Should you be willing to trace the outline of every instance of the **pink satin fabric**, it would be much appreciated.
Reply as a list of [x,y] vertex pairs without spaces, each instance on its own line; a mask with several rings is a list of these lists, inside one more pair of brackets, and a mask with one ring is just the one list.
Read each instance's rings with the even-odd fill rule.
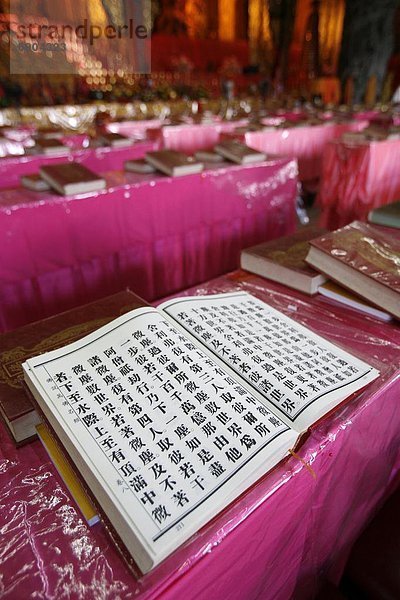
[[336,141],[327,145],[324,152],[323,159],[321,186],[318,197],[318,203],[323,208],[322,222],[331,229],[343,226],[354,220],[365,220],[370,210],[400,199],[400,141],[396,140],[351,145]]
[[147,152],[158,149],[158,143],[151,141],[143,141],[141,142],[133,143],[132,146],[121,148],[110,148],[106,147],[81,149],[74,149],[69,153],[63,153],[52,156],[39,155],[16,157],[10,157],[0,160],[0,189],[4,189],[20,185],[20,178],[23,176],[38,173],[41,166],[52,164],[63,163],[70,161],[75,161],[82,164],[97,173],[115,170],[123,170],[125,161],[132,159],[143,158]]
[[3,190],[0,194],[0,234],[1,238],[0,281],[1,293],[0,330],[7,330],[104,296],[129,286],[149,301],[237,268],[241,249],[294,231],[296,224],[295,204],[297,181],[297,162],[281,159],[244,167],[230,166],[210,169],[201,174],[175,178],[159,175],[140,175],[118,172],[106,173],[108,189],[98,193],[65,198],[51,193],[31,192],[21,188]]
[[367,122],[358,121],[350,124],[330,124],[282,129],[270,131],[248,132],[244,137],[246,144],[255,149],[266,153],[297,158],[299,166],[299,177],[301,181],[310,181],[320,178],[322,171],[322,154],[327,142],[339,137],[346,131],[358,131],[366,127]]
[[311,298],[260,278],[236,273],[189,290],[189,294],[206,294],[237,290],[248,291],[310,328],[371,363],[381,371],[380,378],[358,396],[315,427],[298,452],[298,458],[291,457],[263,478],[245,494],[148,575],[133,575],[128,569],[101,524],[89,529],[38,441],[17,451],[0,424],[0,527],[2,550],[0,556],[2,598],[99,597],[106,599],[129,598],[173,600],[179,598],[247,600],[286,600],[291,597],[308,600],[317,593],[323,577],[338,582],[352,543],[398,479],[400,463],[399,443],[400,413],[398,406],[400,379],[400,349],[397,325],[384,323],[342,307],[337,308],[319,297]]

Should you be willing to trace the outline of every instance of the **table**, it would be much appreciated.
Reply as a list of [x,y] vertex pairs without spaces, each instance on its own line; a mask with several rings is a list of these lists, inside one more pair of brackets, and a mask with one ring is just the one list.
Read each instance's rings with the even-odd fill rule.
[[279,159],[242,167],[235,166],[213,167],[201,174],[172,178],[161,175],[141,175],[119,172],[105,173],[108,189],[98,193],[72,197],[64,197],[17,188],[0,191],[0,238],[2,251],[0,263],[0,281],[2,301],[0,307],[0,332],[116,292],[129,285],[145,298],[151,300],[209,279],[237,267],[241,249],[268,239],[293,232],[296,226],[295,204],[297,181],[297,162],[285,159]]
[[186,294],[205,294],[244,289],[378,367],[382,375],[366,390],[314,428],[298,453],[299,458],[291,457],[266,476],[182,548],[146,576],[137,578],[129,572],[101,526],[87,528],[38,441],[17,451],[0,425],[0,497],[2,509],[0,513],[2,592],[4,598],[52,597],[122,599],[129,598],[175,600],[179,598],[247,600],[287,600],[296,592],[296,598],[309,599],[317,592],[322,576],[338,582],[351,545],[382,499],[398,480],[400,461],[399,443],[400,413],[398,406],[400,379],[399,324],[387,324],[345,308],[336,307],[319,297],[313,298],[242,272],[236,272],[190,290]]
[[158,143],[154,141],[142,141],[132,144],[131,146],[119,148],[101,147],[97,148],[75,149],[68,153],[62,152],[52,156],[40,155],[12,157],[4,158],[0,160],[0,190],[20,185],[20,178],[23,176],[38,173],[40,167],[46,165],[75,161],[80,163],[97,173],[115,170],[123,170],[125,161],[132,159],[136,159],[143,158],[147,152],[158,149]]
[[323,210],[322,217],[322,223],[332,229],[343,226],[356,219],[365,220],[371,209],[396,201],[400,198],[400,172],[398,167],[400,159],[400,140],[395,140],[355,144],[351,145],[337,140],[327,145],[323,155],[321,183],[317,201]]
[[359,131],[367,126],[368,121],[358,121],[353,123],[337,124],[328,122],[322,125],[304,126],[261,131],[249,132],[242,137],[246,144],[255,149],[270,154],[274,154],[297,158],[299,165],[299,177],[302,182],[312,181],[320,178],[322,170],[322,153],[327,143],[348,131]]

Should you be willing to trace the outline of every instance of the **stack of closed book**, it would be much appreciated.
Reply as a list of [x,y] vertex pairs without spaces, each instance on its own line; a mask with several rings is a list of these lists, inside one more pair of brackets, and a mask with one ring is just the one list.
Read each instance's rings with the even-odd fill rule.
[[43,154],[49,156],[56,154],[62,154],[68,153],[71,151],[69,147],[65,146],[60,140],[56,138],[51,137],[49,138],[38,138],[34,146],[28,149],[27,152],[31,154]]
[[39,169],[40,177],[54,190],[63,195],[74,195],[98,191],[106,188],[106,181],[101,177],[97,175],[81,164],[74,162],[43,166]]
[[218,143],[215,147],[215,152],[232,162],[244,165],[264,161],[266,158],[266,154],[253,149],[246,145],[235,140],[226,140]]
[[310,242],[310,248],[306,261],[310,266],[344,287],[380,309],[400,319],[400,242],[399,237],[390,232],[371,225],[355,221],[346,227],[325,235]]
[[[241,256],[241,267],[250,272],[308,294],[320,294],[331,301],[372,316],[383,321],[390,321],[393,315],[399,319],[400,311],[400,240],[394,229],[379,228],[356,222],[331,234],[317,227],[307,227],[289,236],[260,244],[242,251]],[[383,207],[383,215],[381,219],[380,209],[371,214],[377,215],[376,220],[387,226],[385,209],[391,207]]]
[[133,141],[128,137],[118,133],[103,133],[98,138],[101,143],[112,148],[127,147],[132,145]]

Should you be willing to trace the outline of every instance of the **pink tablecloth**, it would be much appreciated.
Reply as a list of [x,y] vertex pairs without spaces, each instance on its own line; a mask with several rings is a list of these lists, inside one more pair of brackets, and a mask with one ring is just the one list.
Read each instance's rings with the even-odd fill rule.
[[106,148],[108,147],[74,150],[67,154],[63,153],[52,156],[37,155],[33,156],[12,157],[0,159],[0,189],[4,189],[19,185],[21,176],[39,172],[40,166],[66,162],[70,160],[78,162],[97,173],[114,170],[123,170],[125,160],[143,158],[146,153],[158,148],[158,143],[151,141],[145,141],[132,144],[132,146],[123,148]]
[[322,154],[327,142],[339,137],[346,131],[358,131],[366,127],[367,122],[358,121],[353,123],[345,124],[328,124],[313,126],[308,126],[285,129],[276,129],[271,131],[249,132],[244,137],[245,141],[250,147],[263,152],[297,158],[299,165],[299,177],[301,181],[311,181],[319,178],[322,171]]
[[400,141],[391,141],[365,143],[361,145],[350,145],[337,141],[328,144],[324,152],[323,158],[322,177],[318,199],[319,204],[323,210],[322,219],[323,223],[331,228],[336,228],[347,224],[356,219],[365,220],[370,210],[376,207],[398,200],[400,196]]
[[385,324],[345,308],[334,308],[321,299],[308,297],[260,279],[236,275],[215,280],[190,292],[204,294],[238,289],[249,291],[295,319],[374,364],[381,372],[380,378],[351,402],[315,428],[298,453],[301,460],[292,457],[258,482],[252,489],[178,551],[148,575],[140,578],[130,573],[114,548],[101,525],[88,529],[38,441],[17,451],[0,425],[0,526],[2,551],[0,556],[2,598],[54,597],[83,598],[101,597],[105,600],[128,598],[174,600],[182,598],[201,600],[286,600],[292,597],[309,600],[317,592],[323,576],[337,582],[351,545],[398,477],[400,464],[399,440],[400,420],[398,401],[400,390],[400,349],[397,325]]
[[164,176],[126,174],[117,172],[107,174],[108,190],[100,193],[67,198],[19,189],[3,190],[0,194],[0,240],[1,244],[0,277],[1,294],[0,317],[0,331],[12,328],[131,286],[146,299],[151,300],[229,271],[238,266],[240,249],[291,232],[296,226],[295,202],[297,181],[297,163],[283,159],[246,167],[225,167],[175,179]]

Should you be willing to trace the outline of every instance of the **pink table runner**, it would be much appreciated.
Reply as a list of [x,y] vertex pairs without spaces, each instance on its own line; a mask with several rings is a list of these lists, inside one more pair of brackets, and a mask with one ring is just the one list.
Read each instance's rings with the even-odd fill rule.
[[356,219],[365,220],[369,211],[376,207],[398,200],[400,196],[400,141],[394,140],[350,145],[338,141],[328,144],[323,154],[322,179],[317,203],[323,208],[322,220],[325,225],[332,229],[345,225]]
[[190,294],[205,294],[236,290],[248,291],[380,369],[382,375],[367,390],[315,428],[298,453],[299,459],[291,457],[266,476],[189,542],[148,575],[136,578],[129,572],[101,525],[88,529],[38,441],[17,451],[0,424],[0,513],[2,593],[3,598],[50,597],[88,598],[101,597],[105,599],[130,598],[173,600],[180,598],[245,600],[303,598],[308,599],[317,593],[322,576],[338,582],[351,545],[398,477],[400,464],[399,444],[400,418],[398,403],[400,380],[400,353],[398,325],[385,324],[342,307],[335,308],[319,298],[310,298],[259,278],[235,273],[191,290]]
[[147,141],[133,143],[132,146],[123,148],[108,148],[106,147],[75,150],[67,154],[63,153],[52,156],[37,155],[33,156],[11,157],[0,160],[0,189],[8,188],[20,185],[20,178],[24,175],[38,173],[40,166],[66,162],[70,160],[78,162],[97,173],[115,170],[123,170],[125,160],[143,158],[146,153],[158,148],[157,142]]
[[301,181],[311,181],[319,178],[322,171],[322,154],[325,147],[328,142],[340,136],[347,131],[358,131],[366,127],[367,123],[361,121],[347,124],[334,124],[328,123],[323,125],[299,127],[284,129],[276,129],[271,131],[249,132],[244,137],[245,142],[251,147],[262,152],[297,158],[299,165],[299,177]]
[[297,180],[297,163],[282,159],[245,167],[225,167],[175,179],[164,176],[145,176],[116,172],[107,174],[108,189],[99,193],[66,198],[46,193],[30,192],[21,188],[4,190],[0,194],[0,234],[1,238],[0,284],[1,288],[0,331],[16,327],[131,286],[142,296],[150,300],[216,276],[237,267],[241,249],[259,242],[293,232],[296,225],[295,203]]

